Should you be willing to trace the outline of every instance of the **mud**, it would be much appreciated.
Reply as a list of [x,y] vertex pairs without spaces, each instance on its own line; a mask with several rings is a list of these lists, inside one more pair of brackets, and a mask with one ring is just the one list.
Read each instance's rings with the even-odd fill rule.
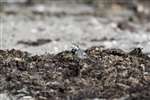
[[21,98],[29,97],[33,99],[30,100],[94,100],[97,98],[98,100],[102,99],[107,100],[117,99],[118,100],[134,100],[132,99],[141,100],[149,100],[150,96],[150,59],[145,53],[144,55],[142,51],[138,53],[134,51],[141,50],[137,48],[128,53],[120,49],[105,49],[102,47],[93,47],[84,51],[88,56],[87,58],[81,59],[70,51],[64,51],[54,55],[49,54],[32,56],[28,53],[17,50],[9,50],[5,51],[0,49],[0,70],[1,68],[0,75],[0,91],[3,93],[7,93],[10,97],[14,97],[21,100]]

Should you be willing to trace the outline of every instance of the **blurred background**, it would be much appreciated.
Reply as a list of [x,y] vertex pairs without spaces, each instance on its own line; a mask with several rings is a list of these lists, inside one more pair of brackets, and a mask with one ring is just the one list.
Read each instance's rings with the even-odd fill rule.
[[136,47],[142,47],[145,53],[150,54],[150,0],[0,0],[0,41],[0,45],[1,49],[11,49],[13,48],[29,52],[33,54],[56,53],[64,50],[71,49],[73,43],[78,44],[81,48],[85,49],[92,46],[102,46],[106,48],[119,48],[128,51]]

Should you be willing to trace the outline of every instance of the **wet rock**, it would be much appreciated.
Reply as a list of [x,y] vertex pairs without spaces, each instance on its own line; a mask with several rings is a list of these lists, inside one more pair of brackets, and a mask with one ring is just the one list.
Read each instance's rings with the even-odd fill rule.
[[132,25],[131,26],[128,22],[122,21],[123,22],[119,22],[117,26],[120,30],[128,30],[132,32],[135,32],[136,28]]
[[22,40],[17,42],[17,44],[22,44],[30,46],[38,46],[43,45],[52,41],[53,40],[47,39],[38,39],[35,41],[22,41]]
[[91,42],[95,42],[106,41],[112,41],[116,39],[112,38],[102,37],[104,38],[98,39],[94,38],[96,39],[91,39]]

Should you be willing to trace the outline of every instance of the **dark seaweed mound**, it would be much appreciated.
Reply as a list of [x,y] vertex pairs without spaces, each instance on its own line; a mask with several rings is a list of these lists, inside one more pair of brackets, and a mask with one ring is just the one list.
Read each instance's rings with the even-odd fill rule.
[[133,52],[127,53],[119,49],[105,49],[101,47],[93,47],[86,50],[85,51],[88,57],[84,59],[81,59],[73,54],[71,51],[65,51],[55,55],[48,54],[44,55],[37,56],[32,56],[26,52],[24,52],[17,50],[8,50],[6,51],[0,50],[0,90],[2,94],[5,91],[15,96],[21,94],[21,96],[31,96],[38,100],[90,100],[96,98],[109,99],[114,99],[116,98],[122,100],[150,100],[150,61],[149,57],[142,53],[138,54]]

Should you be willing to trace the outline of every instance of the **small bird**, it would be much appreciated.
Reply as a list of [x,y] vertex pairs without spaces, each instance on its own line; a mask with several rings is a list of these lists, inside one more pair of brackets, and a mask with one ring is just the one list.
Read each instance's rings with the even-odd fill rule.
[[73,56],[74,54],[76,58],[77,57],[82,60],[86,59],[87,60],[93,63],[96,63],[95,59],[94,61],[90,56],[88,56],[86,52],[83,52],[85,51],[81,49],[77,44],[73,44],[74,47],[73,48],[71,51],[73,54]]
[[88,56],[77,44],[73,44],[73,47],[71,51],[74,55],[81,59],[85,59],[89,57]]

